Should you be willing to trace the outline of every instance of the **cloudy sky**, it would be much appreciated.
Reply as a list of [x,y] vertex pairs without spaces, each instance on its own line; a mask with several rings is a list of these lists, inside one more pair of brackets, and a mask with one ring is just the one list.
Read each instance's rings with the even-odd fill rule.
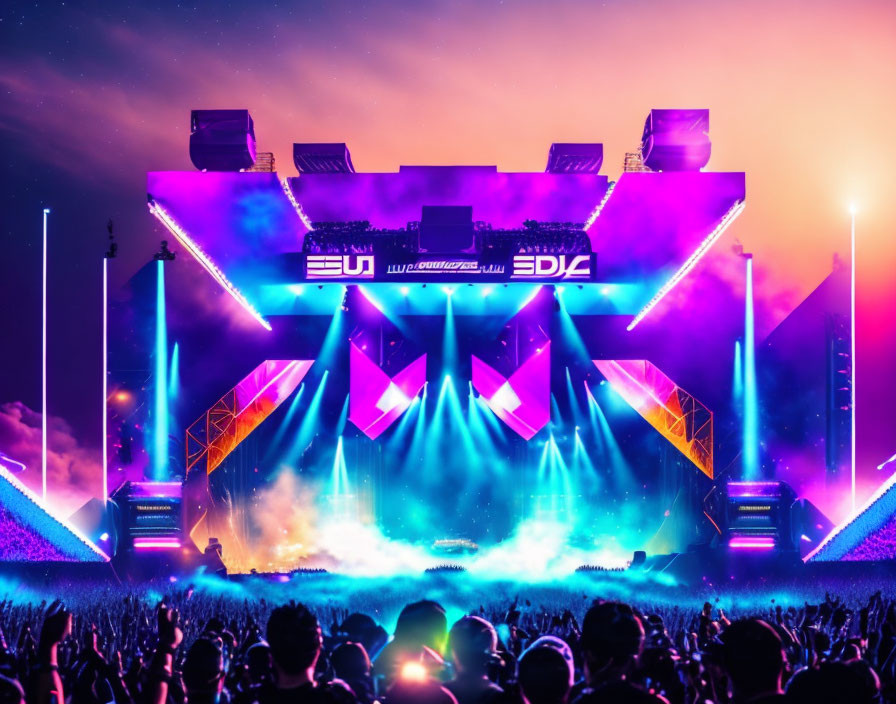
[[[120,284],[151,256],[152,226],[145,208],[145,171],[190,168],[187,147],[190,108],[249,107],[255,120],[259,149],[276,153],[281,173],[295,173],[290,157],[292,141],[347,141],[357,170],[395,170],[399,164],[489,163],[505,170],[542,170],[552,141],[602,141],[605,145],[604,174],[616,178],[625,152],[637,146],[644,118],[651,107],[710,107],[713,169],[747,171],[748,205],[734,233],[754,255],[765,298],[780,302],[760,325],[767,330],[830,272],[833,253],[847,251],[848,204],[853,198],[859,207],[860,416],[863,406],[880,409],[896,391],[896,333],[889,317],[896,295],[893,272],[896,261],[896,152],[892,126],[896,105],[896,5],[888,0],[740,0],[608,0],[604,2],[443,2],[200,3],[12,2],[0,7],[0,132],[3,138],[0,282],[3,288],[0,401],[40,408],[40,211],[51,206],[51,409],[85,452],[97,445],[99,414],[83,410],[98,388],[100,261],[108,218],[115,218],[122,246],[113,281]],[[896,417],[862,430],[869,463],[896,442]],[[6,415],[29,418],[17,404]]]

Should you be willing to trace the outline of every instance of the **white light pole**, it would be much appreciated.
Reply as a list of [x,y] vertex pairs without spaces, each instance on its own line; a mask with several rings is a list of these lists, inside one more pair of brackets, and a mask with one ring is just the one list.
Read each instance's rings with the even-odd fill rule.
[[102,303],[102,414],[101,418],[102,436],[102,488],[103,504],[106,504],[108,495],[107,474],[107,452],[108,448],[107,427],[107,403],[108,393],[107,384],[108,368],[107,355],[108,325],[107,303],[108,299],[108,257],[104,255],[103,260]]
[[851,502],[853,514],[856,509],[856,236],[855,232],[856,210],[855,204],[850,204],[851,226],[851,269],[850,298],[851,342],[850,371],[851,376],[850,387],[851,401],[850,405],[851,411]]
[[50,208],[43,208],[43,215],[42,278],[42,446],[41,450],[42,470],[42,501],[47,502],[47,415],[48,411],[47,404],[47,224]]

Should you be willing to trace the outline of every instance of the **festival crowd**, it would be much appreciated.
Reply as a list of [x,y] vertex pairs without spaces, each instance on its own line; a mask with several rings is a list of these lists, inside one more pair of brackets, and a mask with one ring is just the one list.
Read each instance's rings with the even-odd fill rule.
[[111,591],[91,605],[70,609],[61,601],[36,605],[5,600],[0,604],[0,704],[256,704],[372,704],[503,704],[618,704],[792,703],[801,704],[896,702],[896,603],[878,593],[854,609],[836,597],[800,608],[775,606],[758,615],[734,620],[707,602],[696,614],[674,606],[641,610],[619,602],[596,600],[580,620],[569,610],[554,614],[518,600],[493,612],[482,607],[450,624],[443,607],[427,599],[404,606],[391,635],[369,615],[335,610],[314,611],[295,601],[275,606],[263,600],[239,600],[197,592],[191,587],[172,592],[155,605],[136,592]]

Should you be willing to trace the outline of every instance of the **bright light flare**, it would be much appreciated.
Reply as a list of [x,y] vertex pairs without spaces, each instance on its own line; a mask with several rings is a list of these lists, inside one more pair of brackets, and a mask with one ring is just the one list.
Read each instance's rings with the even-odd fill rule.
[[422,684],[428,681],[429,677],[429,673],[421,662],[413,661],[408,661],[403,664],[400,671],[400,677],[404,682],[418,683]]

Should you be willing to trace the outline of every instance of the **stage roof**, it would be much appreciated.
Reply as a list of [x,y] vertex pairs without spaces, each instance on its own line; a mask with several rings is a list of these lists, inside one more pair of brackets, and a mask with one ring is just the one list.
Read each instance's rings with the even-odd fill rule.
[[[398,230],[419,219],[424,205],[472,205],[474,219],[497,229],[520,229],[526,221],[574,223],[586,230],[596,259],[596,277],[585,285],[638,284],[642,294],[619,314],[631,314],[658,292],[700,252],[712,245],[734,210],[741,208],[746,194],[744,173],[680,172],[623,173],[615,184],[597,174],[505,173],[492,166],[404,166],[396,173],[313,173],[282,179],[276,173],[240,172],[149,172],[147,181],[150,204],[172,232],[223,286],[222,278],[250,300],[261,316],[287,313],[280,297],[267,295],[272,284],[284,287],[304,283],[301,268],[296,266],[295,282],[282,281],[282,262],[301,254],[303,238],[315,222],[369,221],[371,228]],[[276,282],[270,274],[279,260]]]

